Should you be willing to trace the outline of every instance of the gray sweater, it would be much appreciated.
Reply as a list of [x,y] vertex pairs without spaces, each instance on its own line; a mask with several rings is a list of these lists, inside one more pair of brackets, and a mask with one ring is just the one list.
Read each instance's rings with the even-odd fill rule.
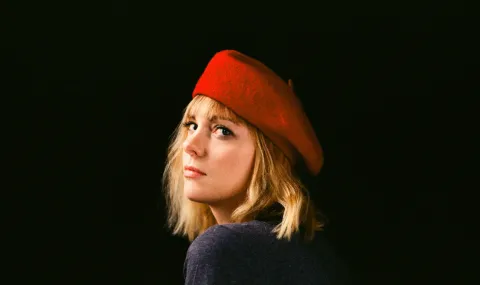
[[215,225],[211,227],[193,241],[188,250],[184,266],[185,285],[232,284],[246,284],[250,285],[259,284],[265,285],[298,284],[323,284],[328,285],[347,284],[347,274],[344,266],[335,255],[333,249],[328,244],[322,232],[317,232],[314,241],[308,244],[304,243],[298,234],[289,242],[285,240],[278,240],[272,232],[274,224],[256,220],[250,222],[234,224]]

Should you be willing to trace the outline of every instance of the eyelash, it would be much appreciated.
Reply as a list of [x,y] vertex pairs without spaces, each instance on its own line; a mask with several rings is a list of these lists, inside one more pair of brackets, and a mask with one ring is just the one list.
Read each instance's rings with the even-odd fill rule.
[[[215,125],[215,130],[220,129],[225,131],[229,133],[228,135],[223,135],[223,134],[221,135],[226,137],[229,136],[233,136],[233,132],[229,129],[224,126],[220,125]],[[190,121],[183,123],[183,126],[187,128],[191,127],[189,126],[196,123],[193,123],[195,122]]]

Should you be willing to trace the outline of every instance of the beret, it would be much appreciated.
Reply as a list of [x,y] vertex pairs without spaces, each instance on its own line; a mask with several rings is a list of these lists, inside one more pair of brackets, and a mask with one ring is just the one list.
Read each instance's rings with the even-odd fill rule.
[[234,50],[223,50],[215,54],[210,60],[196,84],[192,94],[192,98],[198,95],[204,95],[221,103],[264,133],[275,145],[281,149],[294,166],[298,158],[303,159],[307,168],[312,175],[318,175],[323,165],[323,151],[313,128],[305,112],[290,83],[288,84],[273,71],[261,62],[251,57]]

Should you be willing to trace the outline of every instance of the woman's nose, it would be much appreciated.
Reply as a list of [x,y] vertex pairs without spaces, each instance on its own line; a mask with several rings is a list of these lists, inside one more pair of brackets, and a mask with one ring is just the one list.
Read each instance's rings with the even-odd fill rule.
[[205,149],[203,145],[203,142],[201,142],[200,133],[196,133],[191,135],[184,141],[183,146],[185,152],[192,156],[198,156],[200,157],[205,155]]

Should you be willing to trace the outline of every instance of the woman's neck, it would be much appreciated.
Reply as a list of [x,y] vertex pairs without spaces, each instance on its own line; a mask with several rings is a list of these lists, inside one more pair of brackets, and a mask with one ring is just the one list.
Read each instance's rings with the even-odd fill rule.
[[245,196],[244,198],[244,195],[235,198],[228,201],[222,201],[221,203],[215,204],[210,204],[209,206],[211,211],[217,222],[217,224],[224,224],[231,223],[233,222],[232,218],[232,214],[239,205],[244,202]]

